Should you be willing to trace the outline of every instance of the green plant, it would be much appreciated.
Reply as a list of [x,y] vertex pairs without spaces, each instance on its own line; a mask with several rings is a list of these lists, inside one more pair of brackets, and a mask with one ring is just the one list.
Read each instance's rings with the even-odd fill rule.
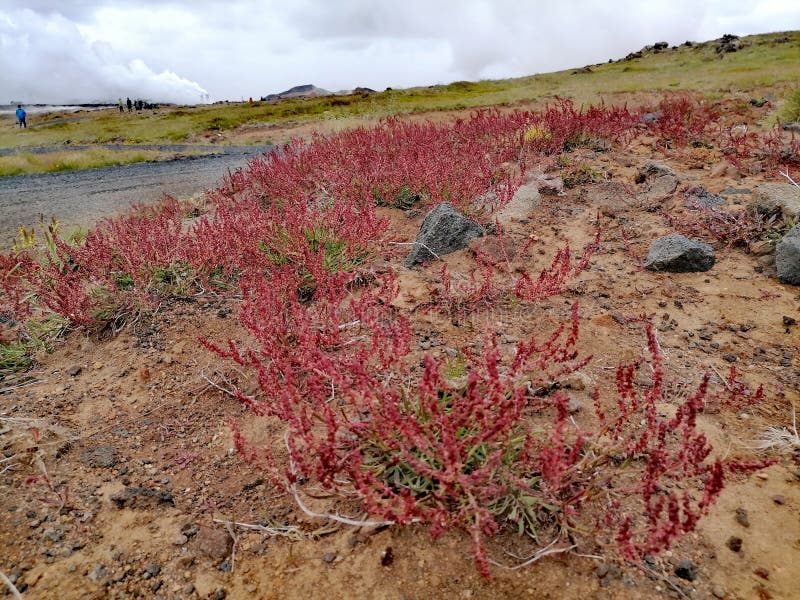
[[[13,373],[24,371],[30,368],[33,364],[37,353],[45,351],[52,351],[53,344],[61,338],[68,325],[67,320],[57,315],[50,314],[45,316],[30,317],[24,323],[14,324],[8,320],[0,321],[0,382]],[[3,333],[4,327],[9,329],[13,335],[12,339],[4,340]]]
[[786,101],[780,113],[781,119],[785,121],[796,121],[800,120],[800,88],[795,88],[787,92]]

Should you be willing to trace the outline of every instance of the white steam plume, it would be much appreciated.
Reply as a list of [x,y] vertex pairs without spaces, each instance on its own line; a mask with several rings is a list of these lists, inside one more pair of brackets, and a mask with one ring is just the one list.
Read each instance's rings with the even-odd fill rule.
[[4,97],[0,97],[0,104],[12,101],[30,103],[79,103],[116,101],[120,97],[142,98],[154,102],[166,102],[194,104],[208,100],[208,93],[196,82],[183,78],[171,71],[154,72],[144,61],[137,59],[126,62],[117,58],[111,45],[104,42],[89,43],[75,24],[59,14],[42,15],[29,10],[19,10],[8,13],[0,13],[0,88]]

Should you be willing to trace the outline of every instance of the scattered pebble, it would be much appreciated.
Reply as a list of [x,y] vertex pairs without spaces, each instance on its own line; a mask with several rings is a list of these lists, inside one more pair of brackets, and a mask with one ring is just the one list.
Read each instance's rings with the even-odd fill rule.
[[71,377],[77,377],[82,371],[82,367],[78,365],[74,365],[69,368],[67,372]]
[[737,508],[735,512],[735,521],[744,527],[749,527],[750,525],[748,513],[746,509],[742,508]]
[[716,598],[721,599],[725,598],[726,594],[726,591],[724,587],[720,585],[714,585],[711,590],[713,594]]
[[739,553],[741,550],[743,542],[742,538],[736,536],[732,536],[726,541],[726,545],[731,551]]
[[331,563],[336,560],[337,556],[337,553],[333,552],[327,552],[323,554],[322,555],[322,560],[327,563]]
[[103,564],[98,564],[87,575],[90,580],[94,582],[97,582],[107,577],[108,573],[107,569]]
[[786,497],[782,495],[778,494],[771,496],[771,498],[775,504],[780,505],[785,505],[786,503]]
[[691,560],[685,559],[681,559],[678,563],[674,570],[675,575],[680,578],[689,581],[694,581],[697,576],[697,567]]

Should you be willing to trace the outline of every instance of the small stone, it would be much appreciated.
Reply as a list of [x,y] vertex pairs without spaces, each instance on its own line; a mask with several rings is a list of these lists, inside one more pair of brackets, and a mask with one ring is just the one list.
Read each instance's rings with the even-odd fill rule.
[[708,271],[715,263],[715,255],[712,247],[705,243],[690,239],[678,234],[669,234],[653,241],[649,249],[644,265],[646,269],[654,271],[679,272],[697,272]]
[[81,461],[87,466],[94,468],[110,468],[116,465],[118,461],[118,457],[117,450],[111,446],[103,445],[105,446],[98,446],[84,450],[81,457]]
[[782,495],[778,494],[776,495],[771,496],[771,498],[775,504],[780,505],[785,505],[786,503],[786,497]]
[[69,368],[67,372],[71,377],[77,377],[82,371],[82,367],[78,365],[74,365]]
[[233,564],[231,560],[227,558],[217,565],[217,570],[224,572],[233,572]]
[[732,551],[737,553],[741,551],[742,546],[743,542],[742,538],[736,536],[732,536],[726,541],[726,546]]
[[170,491],[162,490],[157,490],[141,487],[125,487],[124,489],[110,496],[110,500],[119,508],[156,508],[162,505],[175,505],[174,499]]
[[227,591],[223,588],[218,588],[209,596],[209,600],[224,600],[227,596]]
[[592,384],[591,378],[587,375],[581,372],[575,372],[563,377],[558,383],[563,387],[578,391],[584,390]]
[[143,573],[143,578],[148,579],[156,576],[160,574],[161,570],[161,566],[157,563],[150,563],[145,569]]
[[322,555],[322,560],[327,563],[331,563],[336,560],[337,556],[337,553],[333,552],[327,552]]
[[720,585],[714,585],[711,589],[712,593],[716,598],[721,599],[725,598],[726,594],[726,591],[724,587]]
[[607,563],[602,563],[595,568],[595,574],[598,578],[602,578],[606,577],[610,569],[610,565]]
[[690,560],[684,559],[679,561],[674,570],[675,575],[680,578],[689,581],[695,581],[697,574],[697,566]]
[[204,554],[214,560],[221,560],[225,558],[230,554],[232,547],[232,540],[230,536],[226,531],[201,526],[194,540],[198,551]]
[[574,414],[578,412],[582,409],[583,405],[580,399],[574,397],[570,397],[567,404],[567,410],[570,414]]
[[151,591],[155,593],[156,592],[161,588],[162,584],[163,583],[159,580],[153,582],[150,586]]
[[187,523],[181,527],[181,533],[189,538],[193,537],[197,534],[199,530],[199,526],[195,523]]
[[735,519],[738,523],[744,527],[749,527],[750,525],[748,513],[746,509],[742,508],[737,508],[735,512]]
[[784,315],[782,318],[783,325],[788,327],[796,324],[796,319],[792,317]]
[[180,534],[176,536],[171,540],[172,545],[178,546],[182,546],[186,544],[188,542],[188,538],[185,534]]
[[732,363],[737,362],[738,358],[736,354],[730,353],[726,353],[721,357],[726,361]]
[[46,539],[56,543],[62,541],[64,537],[64,530],[59,528],[46,528],[43,533],[43,537]]
[[87,575],[90,580],[94,582],[97,582],[107,577],[108,573],[107,569],[103,564],[98,564]]
[[183,586],[182,591],[184,594],[188,595],[192,594],[195,590],[195,586],[191,583],[190,583]]
[[769,580],[769,571],[765,568],[761,567],[757,567],[759,568],[754,569],[753,573],[765,580]]

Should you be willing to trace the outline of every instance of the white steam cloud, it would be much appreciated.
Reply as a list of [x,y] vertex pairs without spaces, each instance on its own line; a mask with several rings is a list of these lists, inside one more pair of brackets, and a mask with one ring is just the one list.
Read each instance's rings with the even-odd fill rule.
[[184,78],[169,70],[155,73],[141,58],[125,61],[117,57],[112,46],[106,42],[89,42],[75,23],[57,13],[39,14],[29,10],[20,10],[7,13],[0,12],[0,88],[2,95],[0,102],[57,103],[115,102],[119,98],[140,98],[155,102],[166,102],[196,104],[208,99],[208,92],[197,83]]

